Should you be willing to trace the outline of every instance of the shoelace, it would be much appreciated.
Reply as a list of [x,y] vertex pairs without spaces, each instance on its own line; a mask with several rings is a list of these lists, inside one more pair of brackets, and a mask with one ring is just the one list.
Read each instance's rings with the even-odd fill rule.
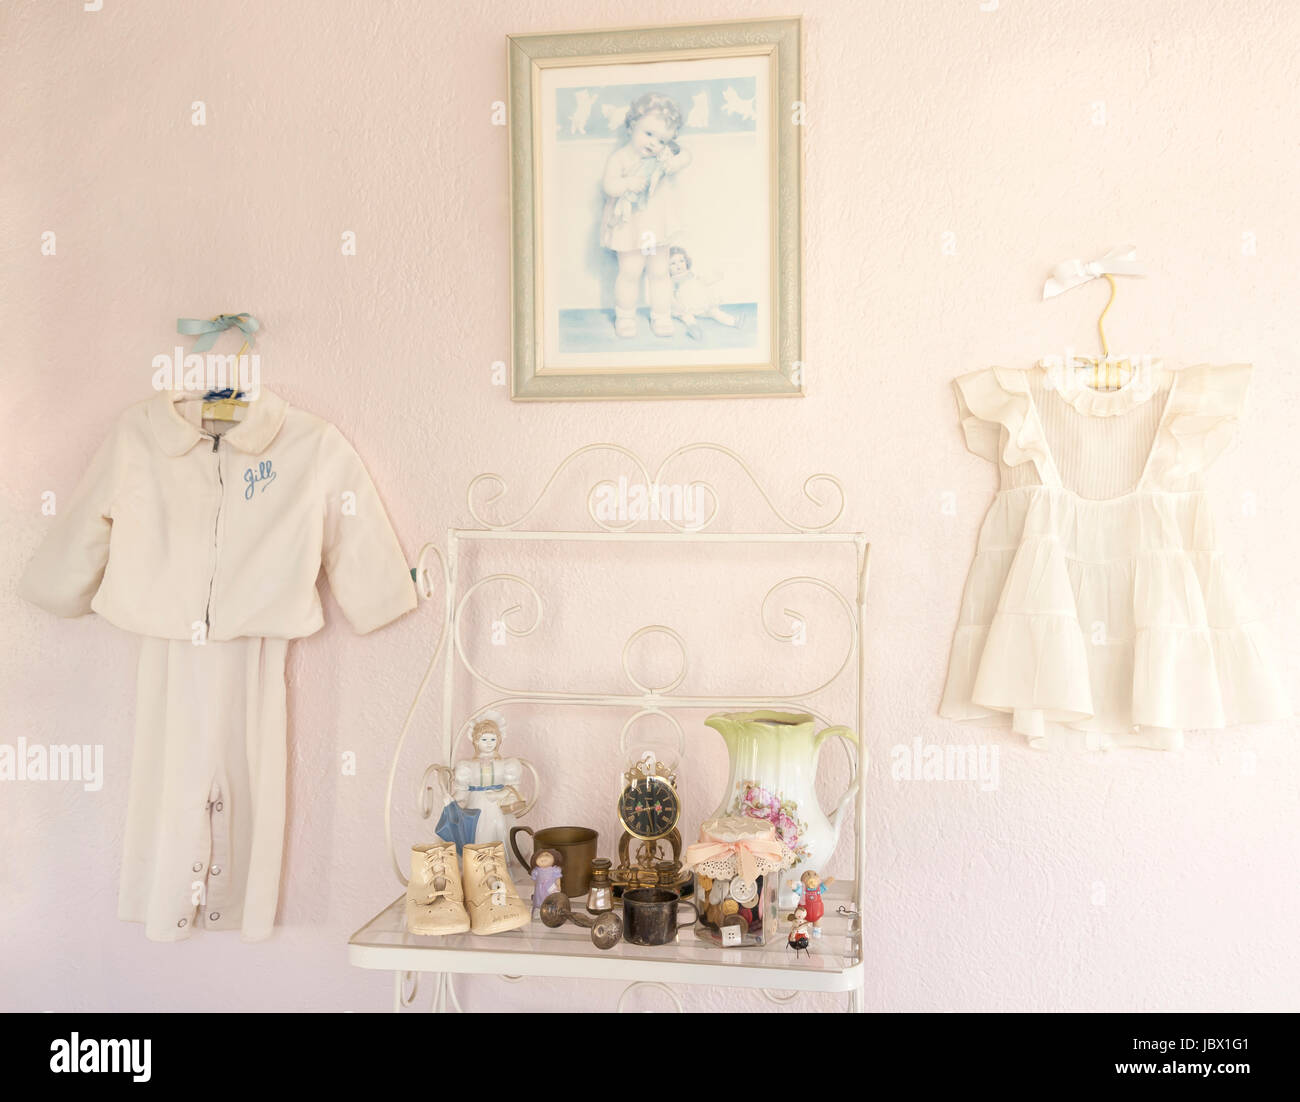
[[430,902],[446,895],[448,890],[448,882],[445,872],[444,853],[439,848],[426,851],[424,855],[424,871],[429,882],[431,891]]
[[484,882],[489,891],[489,902],[494,903],[499,889],[506,881],[502,849],[497,847],[475,850],[474,857],[476,868],[484,877]]

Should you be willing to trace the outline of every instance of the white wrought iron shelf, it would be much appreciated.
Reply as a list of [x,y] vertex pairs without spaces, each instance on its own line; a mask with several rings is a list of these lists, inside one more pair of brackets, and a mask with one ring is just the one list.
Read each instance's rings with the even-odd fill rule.
[[[416,695],[406,713],[390,767],[385,805],[385,834],[397,879],[405,886],[405,846],[394,846],[392,812],[396,774],[417,707],[441,664],[440,718],[432,763],[424,771],[416,798],[422,819],[431,821],[441,807],[433,778],[453,762],[456,743],[481,709],[508,706],[617,708],[629,712],[621,739],[637,721],[654,715],[671,722],[686,746],[686,734],[676,714],[694,709],[787,708],[808,713],[830,725],[837,721],[820,710],[820,697],[845,682],[854,688],[859,751],[844,743],[853,773],[853,875],[837,881],[828,895],[823,937],[813,942],[811,957],[796,958],[781,939],[767,947],[721,948],[686,929],[672,945],[645,949],[623,943],[604,953],[592,947],[587,930],[571,926],[548,930],[536,919],[524,930],[484,937],[466,934],[434,939],[406,933],[403,896],[383,909],[349,939],[349,960],[358,967],[394,971],[397,1009],[411,1005],[422,973],[435,974],[434,1009],[460,1008],[451,977],[458,974],[626,979],[633,987],[653,985],[677,1000],[667,983],[700,984],[762,989],[771,1001],[784,1002],[801,992],[848,992],[850,1009],[861,1009],[862,960],[860,927],[863,899],[865,812],[862,781],[867,766],[862,631],[871,548],[864,533],[827,531],[843,514],[845,499],[840,481],[824,473],[803,481],[803,498],[824,515],[816,522],[799,522],[779,509],[744,460],[725,446],[698,442],[675,449],[654,469],[619,444],[581,446],[558,464],[533,502],[510,520],[487,519],[481,510],[499,507],[509,488],[495,473],[476,476],[468,485],[468,509],[480,528],[448,528],[445,553],[431,542],[422,548],[414,576],[422,597],[431,602],[441,593],[441,628]],[[544,622],[542,596],[530,580],[513,573],[477,573],[461,547],[477,542],[623,545],[670,544],[840,546],[852,551],[852,585],[796,572],[769,587],[759,606],[759,630],[780,643],[795,638],[767,619],[779,610],[792,620],[802,614],[773,604],[777,596],[804,585],[834,599],[848,624],[848,643],[832,675],[804,691],[678,695],[688,668],[688,643],[673,627],[658,622],[635,630],[624,643],[621,670],[629,685],[622,692],[570,687],[543,690],[503,685],[478,668],[460,633],[470,606],[488,582],[516,586],[529,596],[530,619],[516,602],[494,617],[512,637],[530,636]],[[597,507],[598,496],[617,484],[609,477],[588,488],[585,509],[594,531],[525,526],[562,474],[580,458],[603,452],[612,454],[655,492],[668,484],[666,474],[687,456],[721,458],[738,466],[784,531],[711,531],[721,498],[711,480],[677,478],[675,485],[706,496],[708,507],[687,526],[665,516],[614,525]],[[628,658],[631,646],[649,634],[670,640],[680,653],[680,672],[664,684],[645,684],[635,677]],[[531,884],[519,884],[521,897],[531,894]],[[474,692],[459,688],[466,676]]]
[[[631,982],[667,981],[691,985],[710,985],[805,992],[842,993],[857,991],[863,979],[859,919],[837,913],[840,905],[852,905],[849,887],[837,883],[828,890],[822,937],[813,940],[808,952],[797,955],[780,936],[767,946],[723,949],[699,937],[689,925],[681,930],[672,944],[646,948],[623,942],[606,951],[596,949],[587,930],[570,924],[550,930],[535,916],[526,928],[488,936],[461,934],[435,937],[409,934],[404,923],[405,896],[396,899],[349,939],[349,961],[358,967],[407,973],[436,973],[620,980]],[[532,885],[516,885],[525,899]]]

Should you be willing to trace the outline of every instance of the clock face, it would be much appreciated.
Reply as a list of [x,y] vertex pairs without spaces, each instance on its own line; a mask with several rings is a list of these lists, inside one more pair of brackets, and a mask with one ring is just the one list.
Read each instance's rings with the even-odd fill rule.
[[677,795],[667,780],[656,775],[639,779],[625,788],[620,799],[618,809],[620,819],[629,834],[643,840],[660,838],[670,833],[676,825],[680,812]]

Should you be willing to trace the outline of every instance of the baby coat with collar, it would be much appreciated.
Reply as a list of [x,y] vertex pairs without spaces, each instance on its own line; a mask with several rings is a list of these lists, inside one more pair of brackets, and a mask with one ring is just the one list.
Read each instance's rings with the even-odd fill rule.
[[147,937],[163,942],[188,938],[197,927],[240,931],[245,940],[261,940],[272,933],[277,909],[286,813],[287,723],[284,673],[288,640],[314,633],[324,622],[315,583],[322,568],[345,615],[358,632],[370,632],[417,606],[414,584],[377,492],[357,455],[334,427],[265,390],[230,427],[201,420],[201,401],[169,392],[129,408],[116,423],[72,497],[61,509],[19,584],[24,597],[63,617],[95,613],[140,637],[134,741],[118,907],[119,918],[144,923]]
[[231,640],[243,637],[296,638],[315,633],[324,623],[315,582],[323,566],[339,606],[357,632],[370,632],[416,606],[416,592],[403,554],[369,475],[357,455],[335,427],[265,390],[249,406],[247,417],[219,436],[202,431],[197,401],[177,409],[178,394],[165,392],[129,408],[116,423],[68,504],[61,507],[44,542],[26,570],[19,589],[23,597],[63,617],[94,612],[119,627],[141,635],[172,640]]

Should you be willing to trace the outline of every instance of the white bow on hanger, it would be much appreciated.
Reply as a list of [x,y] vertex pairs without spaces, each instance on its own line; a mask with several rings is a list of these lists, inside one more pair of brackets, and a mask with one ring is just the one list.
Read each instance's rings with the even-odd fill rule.
[[1044,285],[1043,298],[1048,299],[1096,278],[1112,275],[1145,276],[1145,272],[1136,260],[1136,246],[1114,247],[1101,257],[1087,262],[1074,258],[1058,264]]

